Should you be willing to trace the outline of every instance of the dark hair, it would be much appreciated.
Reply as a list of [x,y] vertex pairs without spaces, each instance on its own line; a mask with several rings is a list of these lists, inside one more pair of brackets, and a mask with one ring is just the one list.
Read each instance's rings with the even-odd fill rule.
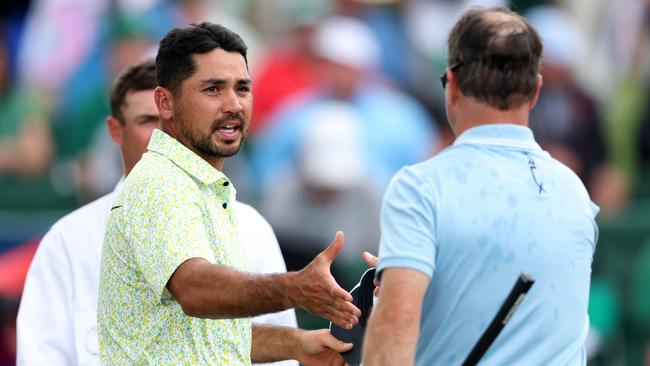
[[196,70],[196,65],[191,55],[206,53],[216,48],[220,48],[229,52],[239,52],[247,63],[247,46],[239,35],[220,25],[204,22],[198,25],[194,24],[187,28],[174,28],[160,41],[158,53],[156,58],[157,76],[159,85],[175,92],[182,81],[190,77]]
[[127,93],[134,91],[139,91],[153,89],[158,85],[156,75],[156,66],[152,58],[129,67],[121,73],[114,85],[111,95],[111,115],[123,124],[125,123],[122,111]]
[[533,98],[543,48],[540,36],[523,17],[504,7],[493,7],[491,8],[473,8],[464,13],[451,31],[448,41],[448,51],[449,65],[461,64],[454,72],[461,92],[493,107],[504,110],[519,106]]

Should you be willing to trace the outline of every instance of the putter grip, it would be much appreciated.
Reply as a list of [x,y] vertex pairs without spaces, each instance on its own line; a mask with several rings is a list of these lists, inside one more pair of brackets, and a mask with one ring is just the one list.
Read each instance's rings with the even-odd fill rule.
[[535,280],[525,273],[521,273],[510,293],[486,330],[472,349],[461,366],[467,366],[476,365],[485,354],[504,327],[511,318],[519,305],[523,300],[525,296],[533,284]]

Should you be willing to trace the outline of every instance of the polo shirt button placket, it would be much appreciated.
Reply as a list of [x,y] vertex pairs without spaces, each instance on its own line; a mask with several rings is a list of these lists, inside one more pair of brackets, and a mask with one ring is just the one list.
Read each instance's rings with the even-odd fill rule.
[[[228,187],[230,183],[230,182],[226,180],[222,184],[223,187]],[[227,201],[226,203],[225,201],[222,205],[223,208],[226,209],[228,205]]]

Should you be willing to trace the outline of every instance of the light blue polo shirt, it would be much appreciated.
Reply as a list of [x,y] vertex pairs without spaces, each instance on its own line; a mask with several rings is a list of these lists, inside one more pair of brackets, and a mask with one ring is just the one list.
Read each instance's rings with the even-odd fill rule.
[[482,360],[482,365],[585,365],[584,345],[589,325],[587,311],[592,259],[598,235],[595,217],[599,210],[591,201],[584,186],[575,174],[540,148],[529,128],[511,123],[474,127],[461,134],[453,145],[428,161],[404,168],[393,179],[383,199],[381,218],[380,271],[395,267],[416,269],[431,277],[425,296],[416,359],[417,365],[460,365],[495,315],[521,272],[529,273],[536,281],[526,298]]

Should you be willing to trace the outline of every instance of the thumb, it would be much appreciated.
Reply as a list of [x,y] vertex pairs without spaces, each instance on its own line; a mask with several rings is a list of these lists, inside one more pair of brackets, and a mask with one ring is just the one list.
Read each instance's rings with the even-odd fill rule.
[[338,339],[331,335],[329,331],[321,333],[321,343],[322,345],[335,351],[340,353],[348,351],[353,348],[353,343],[346,343]]
[[376,267],[378,264],[378,258],[374,255],[366,251],[362,253],[362,255],[365,262],[371,267]]
[[320,254],[326,261],[331,263],[341,251],[343,247],[344,241],[344,235],[342,231],[337,231],[335,238],[325,250]]

